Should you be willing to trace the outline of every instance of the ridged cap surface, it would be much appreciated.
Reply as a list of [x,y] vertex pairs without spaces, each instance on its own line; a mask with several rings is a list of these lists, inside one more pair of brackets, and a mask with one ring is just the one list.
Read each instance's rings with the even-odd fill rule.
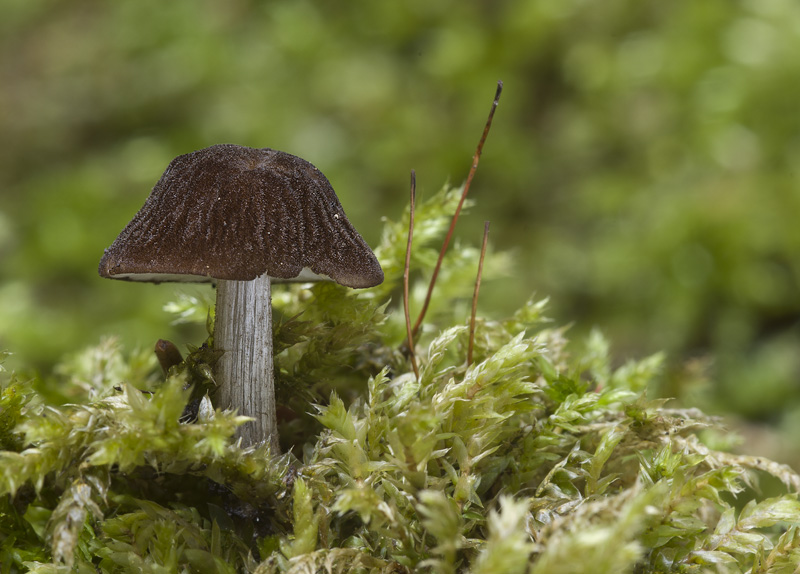
[[310,163],[296,156],[267,148],[257,149],[223,143],[180,156],[172,161],[140,210],[105,252],[100,262],[99,272],[102,277],[139,281],[161,282],[166,281],[251,280],[265,273],[277,279],[292,280],[305,269],[324,275],[345,286],[356,288],[370,287],[383,282],[383,271],[368,245],[349,222],[337,197],[326,177]]

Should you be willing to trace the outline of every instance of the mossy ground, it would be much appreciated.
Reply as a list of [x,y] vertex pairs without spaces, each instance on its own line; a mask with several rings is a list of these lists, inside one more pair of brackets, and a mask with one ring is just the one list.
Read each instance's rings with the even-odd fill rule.
[[[456,245],[446,259],[429,316],[416,347],[421,376],[415,378],[404,350],[405,324],[397,299],[405,254],[406,218],[387,224],[378,254],[388,280],[378,288],[352,292],[331,284],[276,289],[276,360],[282,456],[273,456],[264,448],[242,449],[230,440],[242,417],[211,408],[205,392],[213,393],[213,354],[200,346],[165,378],[150,351],[125,352],[111,339],[68,359],[45,381],[2,373],[0,405],[0,572],[427,572],[444,573],[795,572],[800,560],[800,477],[789,468],[756,456],[736,456],[710,448],[707,437],[726,432],[719,421],[693,409],[680,410],[647,396],[648,383],[660,373],[661,355],[613,368],[608,343],[598,334],[574,345],[544,317],[545,303],[532,298],[507,320],[477,319],[474,362],[467,365],[468,305],[479,251]],[[412,305],[417,305],[460,190],[447,188],[418,207],[412,256]],[[758,497],[757,482],[768,474],[785,484],[785,494],[770,498]],[[56,383],[68,403],[48,405],[37,388]],[[486,276],[498,275],[509,256],[496,253],[487,256]],[[185,299],[174,307],[186,316],[204,316],[202,303]]]

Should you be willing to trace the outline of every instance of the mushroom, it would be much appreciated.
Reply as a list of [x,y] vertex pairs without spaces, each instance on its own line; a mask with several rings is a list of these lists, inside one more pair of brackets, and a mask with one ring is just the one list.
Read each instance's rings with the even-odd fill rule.
[[314,165],[298,157],[268,148],[257,149],[224,143],[180,156],[171,162],[142,207],[103,255],[98,273],[105,278],[150,282],[217,282],[214,347],[224,351],[216,367],[219,405],[254,418],[237,431],[245,446],[268,440],[274,454],[279,452],[275,412],[271,306],[271,281],[315,281],[327,277],[350,288],[366,288],[380,284],[385,276],[369,246],[349,222],[328,180]]

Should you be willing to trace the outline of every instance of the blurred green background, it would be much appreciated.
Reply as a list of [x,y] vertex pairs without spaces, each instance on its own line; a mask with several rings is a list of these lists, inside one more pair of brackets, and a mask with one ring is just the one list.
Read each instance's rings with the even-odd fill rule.
[[[14,352],[10,367],[48,372],[59,357],[116,333],[128,347],[149,346],[160,337],[199,344],[204,334],[196,328],[170,326],[162,307],[179,288],[100,280],[95,270],[100,256],[142,203],[172,157],[223,141],[282,150],[307,158],[329,176],[349,216],[371,245],[378,243],[383,216],[397,218],[406,202],[409,169],[417,169],[418,194],[429,197],[448,180],[458,185],[465,178],[499,78],[506,85],[471,193],[478,206],[458,224],[459,239],[478,244],[484,219],[491,219],[494,248],[514,250],[516,264],[503,280],[484,283],[481,303],[484,313],[503,317],[534,293],[551,296],[550,315],[559,323],[573,323],[571,338],[579,340],[596,325],[610,338],[619,361],[666,349],[671,367],[660,392],[715,412],[733,412],[744,421],[748,450],[796,463],[800,456],[792,438],[800,434],[800,36],[800,5],[794,0],[532,0],[341,2],[226,0],[2,0],[0,32],[0,347]],[[779,431],[762,444],[764,424]]]

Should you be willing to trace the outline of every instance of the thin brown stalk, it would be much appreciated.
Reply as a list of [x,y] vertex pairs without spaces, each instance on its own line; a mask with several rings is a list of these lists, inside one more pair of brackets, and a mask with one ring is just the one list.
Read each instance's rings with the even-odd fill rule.
[[421,325],[427,311],[443,260],[445,254],[453,235],[454,229],[473,179],[478,166],[484,143],[488,135],[495,111],[498,105],[503,86],[502,81],[498,81],[497,89],[487,121],[485,125],[483,133],[473,157],[473,161],[458,204],[447,233],[431,278],[421,311],[411,332],[412,335],[416,335]]
[[476,316],[477,310],[477,305],[481,282],[484,261],[486,252],[489,229],[490,222],[486,221],[484,227],[484,231],[482,244],[473,296],[469,334],[469,339],[467,357],[467,366],[471,365],[473,361],[473,356]]
[[415,171],[411,170],[410,206],[409,217],[408,239],[403,278],[403,296],[405,319],[407,331],[409,355],[412,366],[416,379],[419,380],[419,371],[415,356],[409,309],[409,282],[410,260],[413,234],[415,205],[416,182]]

